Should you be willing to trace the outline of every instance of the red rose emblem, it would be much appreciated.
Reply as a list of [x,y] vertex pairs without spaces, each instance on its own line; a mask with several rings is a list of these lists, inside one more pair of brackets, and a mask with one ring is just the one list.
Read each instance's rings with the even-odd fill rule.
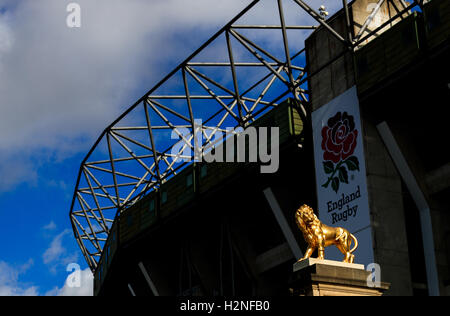
[[322,186],[326,188],[331,184],[332,190],[338,193],[341,183],[349,184],[349,171],[351,172],[360,171],[358,158],[356,156],[352,156],[355,150],[357,143],[358,132],[355,128],[354,118],[346,112],[342,113],[338,112],[335,116],[329,119],[326,126],[322,129],[322,148],[324,151],[323,158],[324,160],[323,165],[325,174],[328,176],[328,180]]
[[328,120],[328,124],[322,130],[322,148],[325,152],[323,157],[325,161],[330,161],[337,163],[348,158],[353,154],[357,144],[357,140],[358,132],[355,128],[354,117],[349,115],[345,111],[342,115],[340,111],[336,115]]

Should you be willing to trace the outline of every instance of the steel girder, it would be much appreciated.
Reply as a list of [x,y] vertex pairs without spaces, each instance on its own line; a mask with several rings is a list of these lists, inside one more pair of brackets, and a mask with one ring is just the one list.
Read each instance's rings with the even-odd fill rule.
[[[274,0],[273,14],[279,17],[279,24],[272,25],[258,24],[237,24],[263,0],[255,0],[231,21],[104,130],[81,164],[70,210],[70,218],[75,238],[91,270],[95,270],[111,228],[112,224],[121,211],[137,202],[151,190],[155,189],[182,170],[194,158],[195,148],[208,152],[215,145],[214,138],[217,133],[230,133],[229,127],[244,127],[288,97],[294,97],[300,105],[303,118],[307,119],[309,112],[307,78],[316,74],[308,74],[303,43],[307,36],[318,27],[323,27],[345,46],[347,50],[352,50],[378,30],[384,28],[388,23],[372,31],[366,31],[375,13],[369,16],[360,33],[353,39],[346,0],[342,1],[348,26],[347,35],[341,35],[331,28],[323,17],[302,0]],[[315,25],[287,24],[285,4],[295,4],[296,12],[288,13],[310,18]],[[401,18],[412,8],[423,4],[416,0],[410,5],[404,4],[390,21]],[[298,32],[295,42],[287,35]],[[273,43],[278,43],[278,49],[274,49]],[[200,141],[193,135],[201,135]]]

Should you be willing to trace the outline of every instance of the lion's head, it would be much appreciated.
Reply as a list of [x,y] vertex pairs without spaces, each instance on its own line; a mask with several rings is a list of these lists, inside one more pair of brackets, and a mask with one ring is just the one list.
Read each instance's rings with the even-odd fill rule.
[[304,204],[297,210],[297,214],[296,215],[301,218],[306,225],[309,226],[312,224],[314,224],[320,222],[316,215],[314,213],[313,209],[307,205],[305,204]]

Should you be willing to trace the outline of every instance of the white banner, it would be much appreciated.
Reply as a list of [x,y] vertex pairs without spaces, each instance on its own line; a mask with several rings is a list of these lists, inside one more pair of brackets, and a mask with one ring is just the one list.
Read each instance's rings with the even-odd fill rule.
[[[315,163],[319,218],[324,224],[335,227],[345,227],[358,238],[359,246],[355,253],[355,263],[362,263],[366,265],[373,262],[373,254],[366,174],[364,150],[359,108],[359,103],[355,86],[312,113]],[[327,247],[325,254],[326,258],[342,261],[344,256],[334,247]]]

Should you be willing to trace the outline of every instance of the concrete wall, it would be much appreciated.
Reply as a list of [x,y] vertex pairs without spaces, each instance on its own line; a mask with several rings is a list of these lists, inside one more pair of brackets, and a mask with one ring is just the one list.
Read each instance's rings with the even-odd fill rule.
[[[355,84],[354,60],[352,54],[348,52],[338,59],[337,57],[347,50],[345,45],[341,42],[325,28],[320,27],[305,42],[308,71],[309,75],[318,72],[309,79],[309,87],[311,91],[311,101],[312,109],[315,110],[333,99],[344,92]],[[357,34],[378,1],[376,0],[356,0],[351,5],[349,9],[350,18],[353,28],[353,37]],[[392,4],[385,1],[366,30],[365,34],[381,25],[390,19],[396,12]],[[326,21],[334,30],[344,38],[347,38],[347,32],[344,11],[340,11]],[[395,24],[393,23],[381,30],[361,44],[360,48]],[[399,10],[403,8],[399,0],[393,1]],[[337,59],[332,64],[322,69],[321,68],[333,59]]]
[[[407,71],[416,73],[409,76],[420,79],[412,87],[409,78],[391,80],[382,90],[372,89],[371,95],[365,93],[360,101],[364,137],[370,207],[375,261],[381,265],[383,281],[391,282],[392,286],[387,295],[427,294],[427,288],[418,211],[407,189],[404,185],[376,129],[376,125],[383,120],[387,121],[397,142],[430,206],[439,283],[441,295],[450,295],[450,206],[448,202],[450,191],[450,161],[442,158],[442,143],[436,140],[436,135],[445,135],[449,131],[444,131],[438,126],[448,126],[445,115],[440,111],[448,104],[450,76],[448,70],[448,47],[439,54],[428,54],[435,59],[425,64],[417,63]],[[342,53],[345,48],[332,34],[320,27],[306,42],[306,49],[309,74],[314,76],[309,81],[312,109],[316,110],[356,84],[353,57],[350,53],[346,53],[324,68],[328,62]],[[358,0],[352,3],[351,13],[354,33],[358,31],[369,12],[367,8],[372,7],[376,0]],[[329,23],[335,30],[345,38],[345,27],[343,11],[330,18]],[[373,29],[386,21],[396,10],[385,5],[379,12],[379,16],[369,29]],[[430,161],[432,161],[434,170],[430,170]],[[398,9],[404,7],[396,1]],[[433,152],[424,155],[426,149]]]
[[402,186],[401,179],[381,139],[375,126],[363,112],[362,114],[367,174],[367,178],[369,197],[369,204],[371,215],[374,251],[374,256],[376,263],[380,264],[382,281],[391,282],[391,288],[385,295],[413,295],[407,236],[405,225]]
[[[375,263],[381,264],[382,281],[391,282],[391,288],[385,295],[413,295],[406,228],[405,228],[402,186],[400,177],[369,115],[361,111],[364,136],[368,186],[371,215]],[[356,84],[354,66],[353,54],[348,52],[320,71],[325,64],[345,51],[345,46],[324,28],[320,28],[306,40],[306,49],[308,68],[310,74],[317,72],[309,81],[312,110],[316,110]],[[352,5],[350,12],[354,34],[357,34],[366,19],[370,15],[371,10],[378,1],[374,0],[356,0]],[[368,29],[372,30],[379,26],[390,18],[394,8],[385,2]],[[327,21],[342,37],[346,38],[345,16],[341,11]],[[395,1],[400,9],[401,7],[399,1]],[[380,34],[389,28],[385,27]],[[364,44],[375,38],[368,39]]]
[[[403,122],[392,120],[391,126],[392,132],[420,187],[425,196],[430,208],[432,223],[436,261],[441,295],[450,295],[450,289],[449,285],[450,275],[450,258],[450,206],[448,202],[448,193],[450,193],[450,188],[447,181],[442,181],[442,177],[449,176],[447,168],[450,162],[435,170],[428,172],[425,167],[424,163],[419,157],[418,152],[422,150],[422,146],[409,136],[414,127],[405,125]],[[420,288],[421,284],[413,284],[413,287]],[[417,234],[422,233],[418,230]]]
[[[310,96],[311,100],[312,110],[316,110],[322,106],[347,90],[355,84],[352,53],[348,52],[330,65],[320,70],[325,65],[331,60],[335,59],[341,54],[346,51],[346,47],[334,36],[328,31],[320,27],[305,41],[306,55],[309,75],[315,73],[308,82],[311,92]],[[346,28],[343,14],[340,14],[327,21],[339,34],[345,38]]]

